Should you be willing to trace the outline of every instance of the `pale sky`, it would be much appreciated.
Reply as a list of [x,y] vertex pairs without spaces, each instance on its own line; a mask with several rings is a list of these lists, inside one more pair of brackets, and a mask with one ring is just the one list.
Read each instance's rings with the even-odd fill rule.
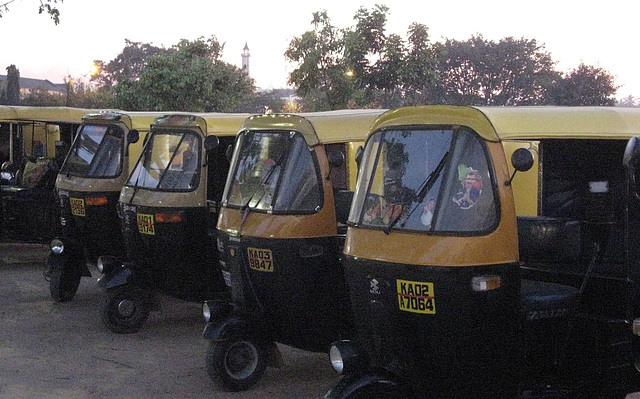
[[441,42],[447,39],[466,40],[475,34],[482,34],[485,39],[497,41],[505,37],[534,39],[546,49],[557,63],[556,69],[565,72],[577,68],[581,62],[603,68],[616,77],[615,83],[620,86],[616,97],[620,99],[632,95],[640,99],[640,51],[638,47],[640,4],[637,0],[615,0],[592,2],[569,0],[508,1],[498,0],[473,1],[421,0],[334,0],[285,2],[277,0],[257,1],[180,0],[176,1],[152,0],[66,0],[60,5],[61,23],[56,26],[48,17],[37,13],[38,0],[15,0],[0,20],[0,74],[6,74],[6,67],[12,64],[17,66],[22,77],[45,79],[61,84],[67,76],[77,79],[88,73],[94,59],[109,62],[122,52],[126,39],[170,48],[181,39],[193,40],[214,35],[224,46],[223,59],[241,68],[241,51],[247,42],[250,52],[250,75],[262,89],[285,87],[292,66],[287,64],[283,54],[293,38],[311,29],[312,12],[326,10],[335,27],[344,28],[354,25],[353,16],[361,5],[371,10],[377,4],[386,4],[390,9],[386,33],[395,33],[406,39],[406,32],[412,21],[428,26],[432,42]]

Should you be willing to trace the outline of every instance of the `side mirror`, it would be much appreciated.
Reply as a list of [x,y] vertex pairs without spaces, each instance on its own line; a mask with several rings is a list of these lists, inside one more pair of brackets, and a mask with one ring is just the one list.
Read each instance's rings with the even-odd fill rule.
[[226,158],[230,163],[233,155],[233,152],[234,148],[232,144],[230,144],[226,149],[225,154]]
[[210,135],[212,136],[207,136],[204,141],[204,145],[205,151],[209,152],[215,150],[219,145],[219,138],[214,135]]
[[628,142],[623,157],[623,165],[627,171],[631,189],[636,197],[640,199],[640,189],[639,185],[640,181],[637,177],[639,171],[638,168],[640,164],[640,138],[634,135]]
[[331,172],[335,167],[339,167],[343,165],[345,161],[345,157],[343,152],[336,150],[332,150],[327,153],[327,159],[330,167],[329,172],[326,178],[326,180],[330,180]]
[[534,163],[534,156],[531,150],[524,148],[519,148],[513,152],[511,159],[511,162],[515,170],[522,172],[530,170]]
[[514,168],[514,172],[512,176],[505,182],[505,185],[508,186],[512,183],[514,177],[517,172],[524,172],[530,170],[534,163],[534,157],[533,153],[530,149],[524,148],[517,148],[513,153],[511,157],[511,163]]
[[364,150],[363,146],[359,146],[356,151],[355,158],[356,163],[359,169],[363,155],[364,151]]
[[127,142],[130,144],[136,143],[139,141],[140,135],[139,131],[135,129],[133,129],[129,131],[127,135]]
[[341,151],[333,150],[335,151],[331,151],[327,154],[328,162],[331,168],[332,167],[339,167],[343,165],[345,161],[345,156],[343,152]]

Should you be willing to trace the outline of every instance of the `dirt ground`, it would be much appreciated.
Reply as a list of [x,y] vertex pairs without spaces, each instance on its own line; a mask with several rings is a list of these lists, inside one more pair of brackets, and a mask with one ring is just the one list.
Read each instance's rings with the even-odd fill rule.
[[126,335],[113,334],[102,325],[99,315],[99,303],[103,292],[96,284],[98,273],[93,269],[94,278],[83,278],[78,292],[73,302],[55,303],[50,298],[48,284],[42,276],[48,250],[46,246],[0,243],[0,398],[15,399],[64,399],[135,398],[232,398],[236,399],[291,398],[321,398],[338,379],[331,368],[326,354],[306,352],[280,345],[285,364],[281,369],[268,369],[256,387],[247,392],[231,393],[218,390],[206,374],[204,360],[208,342],[200,336],[204,326],[199,303],[187,303],[163,297],[161,311],[152,313],[140,332]]
[[[0,399],[138,399],[177,398],[292,399],[321,398],[338,379],[331,368],[326,353],[311,353],[280,345],[285,365],[279,369],[268,369],[256,387],[250,391],[231,393],[218,390],[206,375],[204,360],[207,342],[200,336],[204,326],[199,303],[188,303],[163,297],[161,311],[152,313],[140,332],[126,335],[113,334],[102,325],[99,315],[99,303],[103,292],[96,284],[98,273],[93,269],[94,278],[83,278],[78,292],[73,302],[55,303],[50,298],[48,284],[42,276],[48,250],[44,245],[0,243]],[[640,399],[640,393],[627,395],[627,399]]]

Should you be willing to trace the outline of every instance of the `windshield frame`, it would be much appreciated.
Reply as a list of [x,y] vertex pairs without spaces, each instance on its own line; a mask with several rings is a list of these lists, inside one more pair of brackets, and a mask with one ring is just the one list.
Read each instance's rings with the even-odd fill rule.
[[[203,140],[198,130],[185,128],[176,129],[152,128],[146,137],[143,148],[124,185],[139,190],[145,190],[159,192],[191,192],[197,190],[202,179],[203,148]],[[148,165],[142,164],[149,159],[153,160],[153,155],[164,149],[164,153],[170,157],[161,159],[166,161],[166,165],[160,165],[152,171],[158,173],[157,178],[153,177]],[[189,184],[185,187],[166,187],[169,172],[177,178],[176,183],[188,181],[194,185]],[[154,143],[162,137],[172,138],[180,136],[172,151],[170,140],[166,139],[167,148],[161,148],[162,142],[155,148]],[[184,155],[186,151],[191,151],[191,155],[196,157],[188,159],[189,165],[188,175],[184,173],[185,163]],[[173,167],[177,165],[183,168],[182,171]],[[175,162],[182,160],[179,165]],[[190,137],[189,141],[184,139]]]
[[[491,155],[485,142],[473,129],[463,126],[441,125],[412,125],[387,127],[372,133],[366,141],[355,193],[347,224],[353,227],[383,230],[387,235],[392,231],[423,234],[467,236],[472,235],[483,235],[495,230],[499,226],[500,216],[500,200]],[[406,207],[401,206],[398,215],[392,202],[381,202],[381,208],[387,207],[387,212],[392,214],[386,223],[375,224],[364,219],[371,207],[367,204],[372,194],[373,186],[377,185],[376,191],[388,183],[382,154],[385,137],[389,134],[427,135],[450,130],[451,136],[446,153],[436,156],[434,162],[440,160],[439,166],[443,168],[430,184],[436,183],[437,191],[430,194],[420,192],[421,185],[411,188],[412,195],[410,201],[406,201]],[[483,208],[487,210],[477,228],[463,229],[444,222],[445,213],[450,215],[453,207],[450,203],[456,202],[456,196],[451,194],[460,190],[459,185],[464,183],[466,178],[461,178],[460,161],[461,155],[469,149],[459,146],[470,143],[481,146],[481,150],[475,149],[475,156],[485,162],[482,166],[484,183],[479,192],[487,191],[483,197],[488,199]],[[427,204],[432,201],[436,203],[429,210],[428,222],[417,228],[406,227],[401,220],[408,221],[419,206],[417,214],[423,214],[422,209],[427,214]],[[429,163],[428,171],[424,178],[423,185],[429,180],[427,176],[437,168]],[[404,170],[402,174],[402,181],[411,171]],[[421,159],[415,156],[407,162],[411,163]],[[469,209],[473,206],[461,206],[458,201],[457,205],[462,209]],[[464,174],[476,172],[471,166]],[[418,193],[422,196],[422,202],[417,202]],[[388,211],[390,205],[393,212]]]
[[[122,125],[114,124],[89,123],[81,125],[78,131],[60,169],[60,174],[78,177],[96,179],[113,179],[121,176],[124,170],[125,151],[126,141],[126,130]],[[109,160],[118,155],[117,165],[112,174],[95,174],[96,162],[103,157]],[[91,133],[90,129],[97,129],[105,130],[102,132],[92,132],[100,134],[101,138],[96,148],[93,152],[87,150],[87,146],[79,147],[85,140],[91,139]],[[107,137],[112,138],[111,140],[115,144],[110,147],[119,149],[117,153],[106,154],[108,150],[106,146],[108,142]],[[91,161],[87,163],[85,158],[77,153],[82,149],[91,156]],[[84,160],[86,165],[76,166],[71,163],[74,158]],[[121,137],[113,134],[120,131]],[[79,170],[80,167],[86,168],[86,171]]]
[[[222,206],[233,209],[250,210],[251,212],[280,215],[311,214],[319,212],[324,207],[324,189],[318,160],[314,147],[309,147],[303,135],[297,131],[271,129],[267,130],[246,130],[239,133],[236,138],[233,154],[222,201]],[[291,207],[290,200],[282,206],[283,192],[287,190],[291,191],[290,185],[295,183],[292,178],[292,157],[306,153],[310,155],[311,164],[302,165],[313,169],[313,179],[310,193],[314,196],[313,201],[313,209],[300,206]],[[237,177],[243,160],[240,153],[245,149],[246,140],[256,140],[256,135],[261,135],[260,144],[260,153],[257,160],[263,162],[272,161],[272,168],[260,175],[258,180],[250,186],[247,198],[243,197],[240,189],[236,186],[240,181]],[[287,140],[287,144],[276,160],[270,159],[262,159],[262,153],[266,150],[263,140],[271,135],[280,135]],[[263,203],[263,198],[269,194],[266,208],[256,206]],[[233,199],[231,198],[240,194],[240,198]],[[255,167],[247,170],[256,171]],[[268,191],[264,188],[269,185]]]

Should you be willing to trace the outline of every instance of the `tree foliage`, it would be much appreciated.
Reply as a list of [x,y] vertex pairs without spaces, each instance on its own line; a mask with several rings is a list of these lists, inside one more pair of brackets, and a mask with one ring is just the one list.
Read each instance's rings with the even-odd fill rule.
[[465,41],[446,40],[442,43],[431,43],[427,27],[417,23],[410,24],[405,40],[399,34],[386,34],[386,23],[389,12],[388,7],[377,5],[372,9],[360,8],[354,16],[355,26],[341,30],[332,25],[326,11],[313,13],[313,29],[292,40],[284,55],[295,67],[288,78],[308,111],[341,108],[346,106],[391,108],[406,105],[442,103],[468,105],[615,105],[613,97],[618,89],[611,74],[599,68],[583,65],[566,74],[557,71],[551,55],[534,39],[506,37],[498,41],[487,40],[478,34]]
[[551,57],[535,40],[505,38],[497,42],[486,40],[481,35],[473,36],[466,41],[447,40],[442,46],[438,63],[438,72],[441,78],[441,91],[437,99],[444,103],[464,105],[535,105],[544,100],[546,88],[556,75]]
[[554,86],[549,91],[549,95],[550,103],[557,105],[572,106],[593,106],[604,105],[611,106],[616,104],[615,94],[619,86],[615,85],[615,77],[602,68],[586,65],[582,63],[575,69],[561,75]]
[[7,82],[6,91],[4,96],[3,103],[9,105],[20,105],[20,73],[17,67],[12,64],[6,68],[7,72]]
[[350,84],[346,76],[347,69],[343,61],[344,44],[343,33],[332,25],[326,11],[313,12],[312,24],[315,29],[293,39],[285,54],[286,58],[299,64],[298,68],[290,74],[289,82],[296,85],[298,89],[298,94],[305,96],[318,97],[318,102],[326,105],[319,105],[319,109],[326,108],[330,109],[345,108],[350,95]]
[[[134,111],[139,110],[203,112],[208,111],[227,111],[235,109],[243,100],[253,92],[253,83],[242,70],[221,60],[223,46],[213,37],[206,40],[202,37],[194,41],[182,40],[170,49],[162,51],[136,43],[129,43],[125,49],[142,56],[138,58],[129,58],[130,65],[118,62],[118,68],[111,71],[113,80],[117,82],[113,87],[113,107]],[[122,60],[128,59],[123,56]]]
[[[38,9],[38,13],[41,14],[45,13],[50,16],[56,26],[60,23],[60,13],[57,7],[57,3],[63,3],[63,0],[40,0],[40,4]],[[9,11],[9,4],[13,3],[16,0],[8,0],[1,4],[0,5],[0,18],[7,12]]]
[[111,90],[117,83],[128,81],[134,81],[138,79],[144,70],[147,64],[147,59],[153,56],[163,54],[174,52],[174,49],[166,49],[154,46],[149,43],[133,42],[125,38],[125,46],[122,52],[114,59],[107,63],[100,60],[95,60],[94,63],[98,69],[98,73],[91,78],[101,87]]

